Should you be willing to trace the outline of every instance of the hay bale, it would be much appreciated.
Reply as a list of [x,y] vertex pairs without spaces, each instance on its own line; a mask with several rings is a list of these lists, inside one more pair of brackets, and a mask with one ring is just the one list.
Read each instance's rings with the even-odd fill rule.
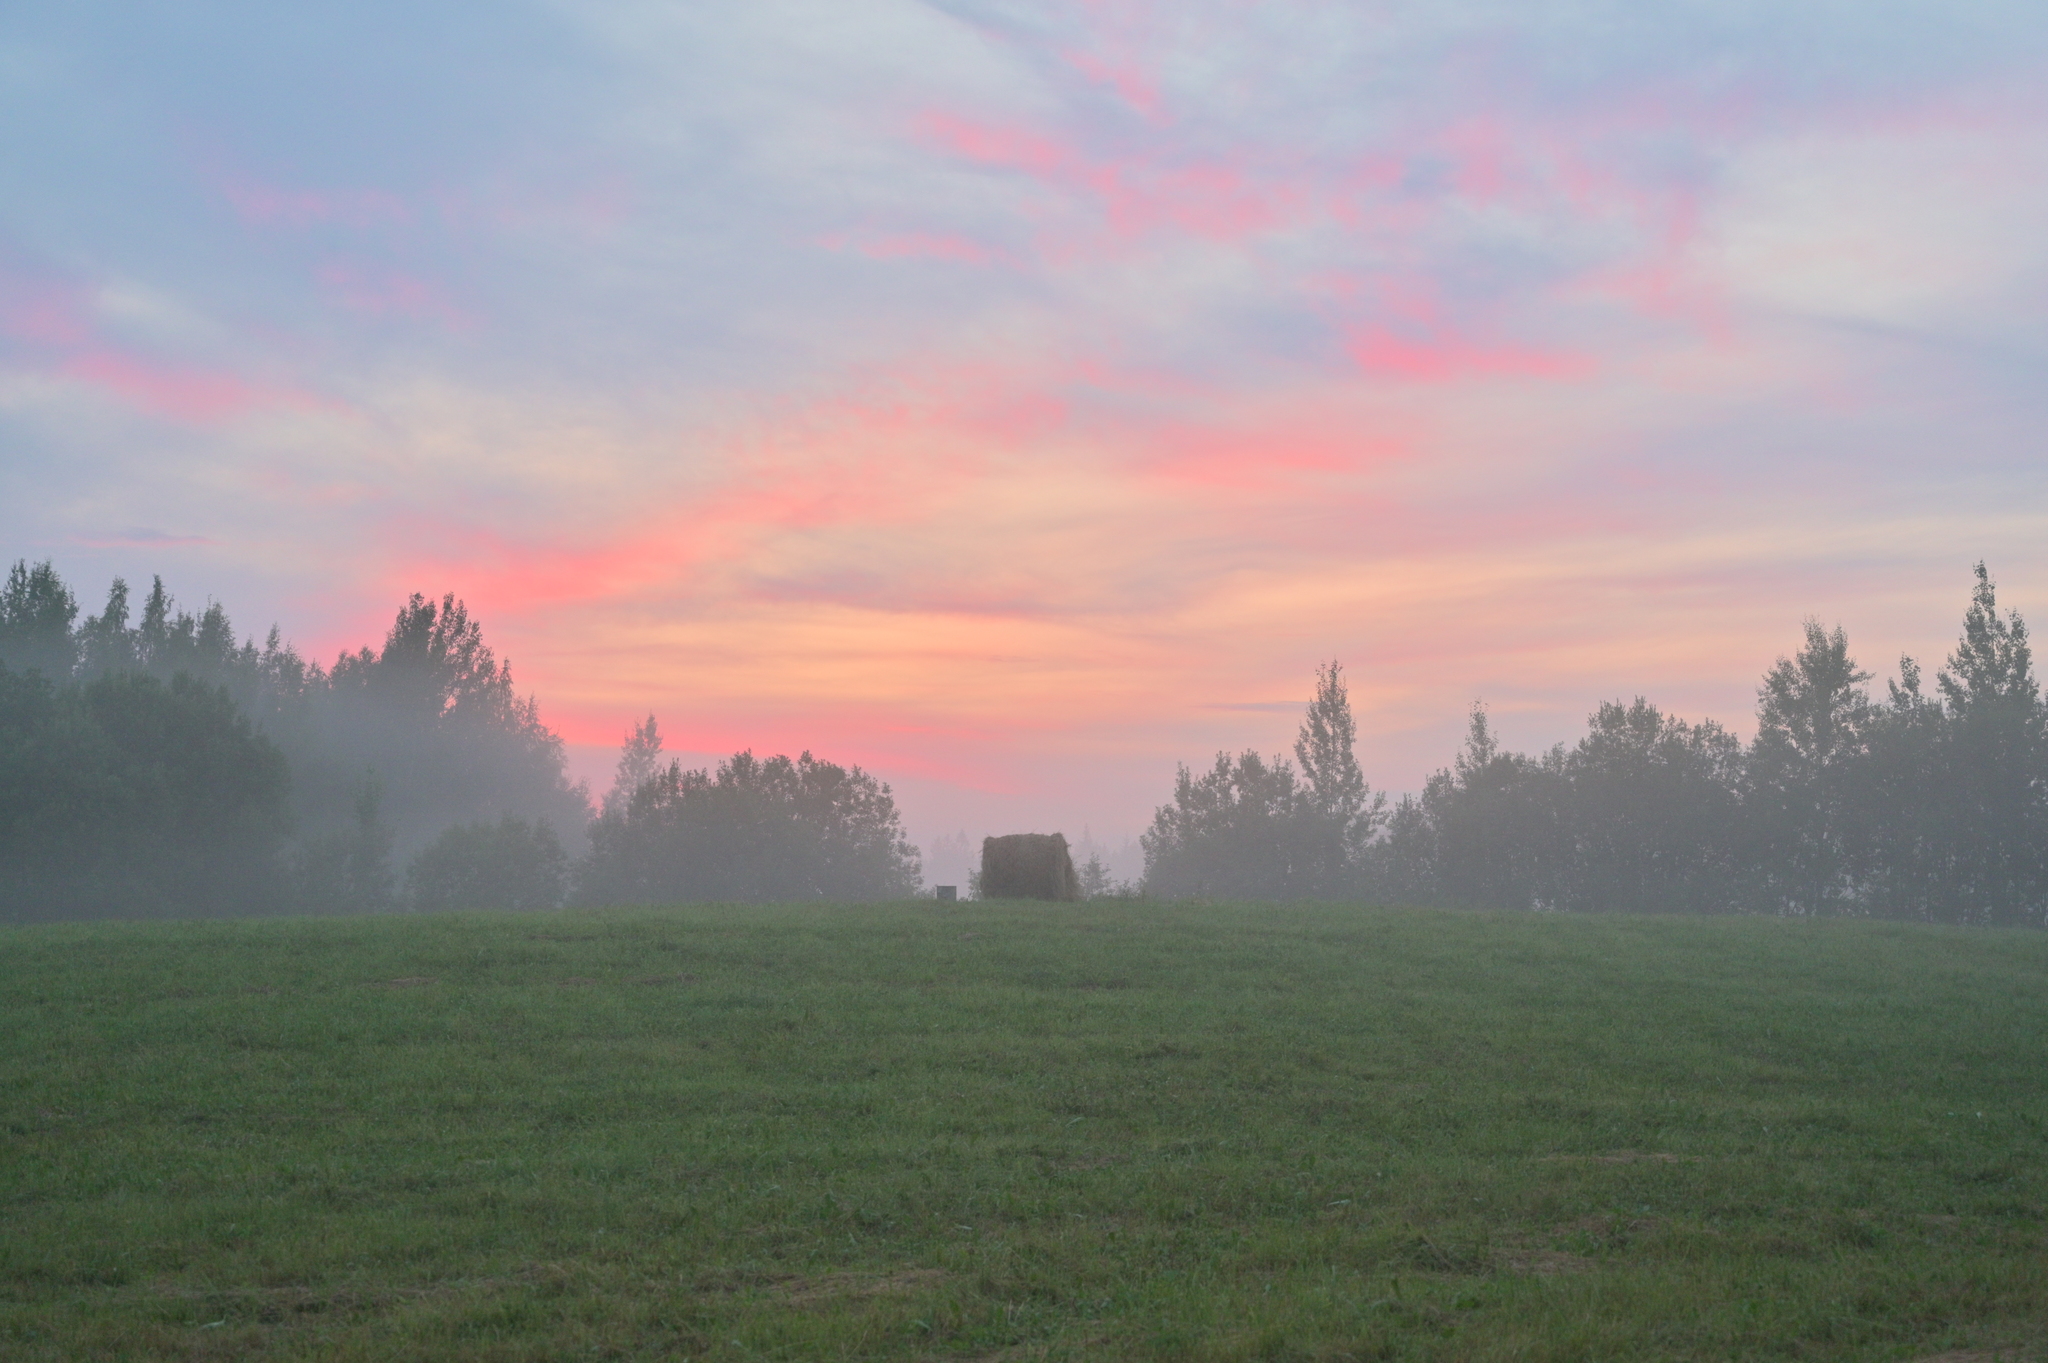
[[1022,834],[985,838],[983,846],[980,894],[987,899],[1022,898],[1072,902],[1080,900],[1078,880],[1064,835]]

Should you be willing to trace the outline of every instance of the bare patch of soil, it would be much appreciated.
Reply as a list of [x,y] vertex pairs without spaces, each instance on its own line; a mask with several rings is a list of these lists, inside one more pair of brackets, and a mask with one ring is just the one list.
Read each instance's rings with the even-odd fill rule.
[[1522,1276],[1553,1277],[1590,1272],[1597,1266],[1594,1260],[1584,1256],[1556,1250],[1531,1250],[1519,1249],[1500,1252],[1495,1260],[1498,1271]]
[[870,1298],[908,1294],[934,1285],[948,1276],[943,1270],[923,1268],[905,1270],[881,1276],[848,1272],[831,1274],[811,1278],[795,1278],[776,1286],[773,1295],[793,1305],[814,1305],[832,1301]]
[[[1053,1344],[1040,1342],[1014,1346],[968,1359],[965,1363],[1026,1363],[1031,1360],[1049,1357]],[[1067,1348],[1089,1348],[1110,1343],[1109,1336],[1099,1335],[1065,1342]]]
[[1663,1224],[1659,1218],[1644,1218],[1625,1220],[1616,1217],[1595,1215],[1581,1218],[1562,1227],[1560,1232],[1584,1232],[1602,1236],[1611,1236],[1619,1232],[1640,1235],[1655,1231]]
[[1081,1172],[1096,1170],[1125,1162],[1126,1157],[1119,1155],[1100,1155],[1079,1157],[1059,1163],[1055,1166],[1063,1170]]

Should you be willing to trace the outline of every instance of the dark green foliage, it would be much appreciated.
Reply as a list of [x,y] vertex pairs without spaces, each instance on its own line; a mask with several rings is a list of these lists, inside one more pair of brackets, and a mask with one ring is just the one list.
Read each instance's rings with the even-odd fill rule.
[[39,673],[18,673],[0,663],[0,915],[15,921],[122,914],[178,915],[275,911],[280,901],[276,858],[289,826],[287,767],[278,749],[255,731],[225,691],[179,675],[168,683],[132,673],[55,686]]
[[365,765],[374,768],[383,784],[385,814],[396,833],[396,849],[401,858],[427,844],[446,826],[507,817],[548,822],[562,835],[580,832],[589,814],[586,795],[566,780],[562,741],[540,721],[535,700],[517,696],[511,671],[483,641],[481,627],[451,593],[437,603],[416,593],[400,611],[381,649],[341,655],[296,714],[280,715],[281,740],[307,790],[300,801],[310,828],[336,827],[352,816],[356,784]]
[[382,785],[373,770],[362,777],[355,792],[352,823],[300,841],[290,860],[294,910],[318,914],[377,913],[396,907],[395,878],[390,864],[394,835],[382,816]]
[[591,904],[648,904],[713,901],[885,900],[915,895],[921,882],[918,853],[905,841],[889,787],[861,770],[816,760],[807,752],[794,761],[782,755],[761,761],[745,750],[719,766],[715,775],[703,770],[686,771],[676,762],[643,783],[623,805],[603,812],[590,826],[591,853],[578,870],[578,899]]
[[1099,853],[1091,853],[1087,861],[1076,869],[1076,881],[1078,897],[1082,900],[1091,900],[1110,897],[1118,888],[1109,870],[1101,860]]
[[138,623],[130,627],[129,587],[117,578],[105,608],[77,631],[81,676],[133,669],[167,679],[180,673],[223,687],[286,754],[293,772],[295,812],[307,857],[357,835],[365,769],[376,773],[381,814],[399,856],[418,850],[449,824],[507,816],[546,819],[561,833],[579,833],[588,812],[583,793],[565,780],[561,740],[540,722],[534,700],[517,696],[510,667],[496,658],[463,603],[448,594],[437,602],[415,593],[399,611],[382,647],[341,654],[330,671],[304,660],[272,629],[264,645],[237,640],[226,611],[216,602],[196,614],[178,609],[159,578],[153,582]]
[[1318,669],[1316,697],[1309,706],[1294,749],[1299,769],[1277,755],[1270,761],[1249,750],[1234,759],[1222,752],[1199,778],[1183,766],[1177,773],[1173,804],[1158,809],[1152,826],[1140,839],[1146,854],[1148,891],[1170,897],[1243,898],[1339,898],[1355,893],[1372,838],[1386,820],[1385,798],[1368,789],[1354,753],[1356,731],[1340,666],[1335,661]]
[[660,757],[662,742],[656,717],[650,714],[644,722],[636,724],[628,733],[622,746],[613,785],[603,798],[601,812],[622,812],[636,791],[660,773]]
[[[534,700],[517,696],[510,668],[484,643],[480,626],[451,594],[436,602],[416,593],[399,612],[381,648],[341,654],[330,672],[304,660],[272,629],[264,645],[237,638],[223,606],[213,602],[197,613],[180,609],[157,578],[133,624],[129,585],[116,578],[103,609],[72,630],[77,605],[51,565],[16,564],[0,594],[0,659],[60,681],[143,676],[225,689],[233,704],[284,756],[291,774],[293,841],[274,871],[283,870],[294,906],[313,912],[370,912],[395,906],[392,859],[415,853],[449,825],[503,819],[547,822],[557,835],[580,836],[589,813],[585,792],[567,782],[561,740],[540,722]],[[7,798],[34,799],[16,789]]]
[[1868,836],[1857,826],[1855,804],[1871,776],[1867,759],[1874,715],[1864,684],[1871,678],[1849,658],[1846,635],[1839,627],[1830,633],[1810,619],[1805,625],[1806,646],[1792,659],[1780,658],[1759,687],[1758,732],[1750,750],[1744,792],[1750,840],[1745,850],[1759,869],[1753,891],[1782,912],[1808,914],[1853,910],[1860,895],[1854,866],[1868,860]]
[[[2048,920],[2048,715],[2033,674],[2026,626],[2016,613],[2000,615],[1988,571],[1980,563],[1961,638],[1929,697],[1913,659],[1903,659],[1887,703],[1873,705],[1843,632],[1807,622],[1803,649],[1777,662],[1759,688],[1757,737],[1746,748],[1716,722],[1685,723],[1641,699],[1601,704],[1578,745],[1532,756],[1501,750],[1483,709],[1475,708],[1465,751],[1387,815],[1377,801],[1345,806],[1328,791],[1358,791],[1343,762],[1352,731],[1333,667],[1324,669],[1296,750],[1306,782],[1283,761],[1223,756],[1199,779],[1181,769],[1172,804],[1161,808],[1146,839],[1148,889],[1155,894],[1294,898],[1332,893],[1478,908],[1882,915],[1964,923],[2041,925]],[[1375,841],[1334,854],[1345,818]]]
[[1424,791],[1419,811],[1434,826],[1437,890],[1450,902],[1478,907],[1614,911],[1731,909],[1739,876],[1733,842],[1741,814],[1734,784],[1740,772],[1740,744],[1712,721],[1695,726],[1667,716],[1640,698],[1632,704],[1606,703],[1590,717],[1588,735],[1572,750],[1555,749],[1539,760],[1499,751],[1481,711],[1474,712],[1468,746],[1451,771],[1434,776]]
[[1476,706],[1471,714],[1466,748],[1450,769],[1432,775],[1411,814],[1426,823],[1433,866],[1421,877],[1434,891],[1429,900],[1468,906],[1522,909],[1546,906],[1567,878],[1562,863],[1570,845],[1559,833],[1559,796],[1563,780],[1564,753],[1560,746],[1539,760],[1501,750],[1484,711]]
[[523,911],[559,908],[565,892],[568,858],[550,825],[518,820],[508,815],[495,824],[460,825],[447,829],[411,861],[406,874],[408,905],[418,911],[492,910]]
[[1355,755],[1356,729],[1340,664],[1334,660],[1318,668],[1316,694],[1309,706],[1293,749],[1303,782],[1296,817],[1309,825],[1303,833],[1305,859],[1297,869],[1306,879],[1305,890],[1320,897],[1339,897],[1352,889],[1353,872],[1386,817],[1384,795],[1373,793],[1364,778]]
[[69,678],[77,661],[77,647],[70,628],[78,610],[75,600],[48,560],[32,567],[23,559],[12,566],[0,591],[0,662],[18,671],[36,671],[49,678],[59,680]]
[[1197,777],[1184,766],[1177,771],[1173,803],[1158,810],[1151,828],[1140,837],[1146,857],[1148,891],[1164,897],[1294,899],[1308,896],[1323,848],[1304,812],[1308,801],[1292,765],[1284,758],[1265,759],[1249,749],[1234,759],[1220,752],[1209,770]]

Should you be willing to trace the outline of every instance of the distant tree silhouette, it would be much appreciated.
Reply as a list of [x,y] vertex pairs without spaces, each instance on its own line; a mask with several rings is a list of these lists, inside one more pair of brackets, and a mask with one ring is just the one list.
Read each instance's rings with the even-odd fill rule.
[[350,824],[301,841],[292,858],[293,909],[300,912],[320,914],[358,914],[386,912],[398,906],[391,860],[394,834],[382,816],[382,784],[374,770],[365,772],[355,787]]
[[1746,856],[1755,866],[1755,902],[1778,912],[1801,915],[1855,911],[1862,891],[1856,873],[1865,840],[1855,812],[1857,783],[1866,776],[1873,711],[1864,683],[1871,679],[1849,656],[1846,634],[1838,627],[1830,632],[1811,619],[1805,623],[1805,647],[1791,658],[1780,657],[1759,687],[1758,728],[1748,756],[1745,787]]
[[[1369,840],[1348,855],[1349,883],[1360,897],[1502,909],[1886,915],[1965,923],[2048,924],[2048,712],[2033,671],[2027,625],[2014,611],[2000,612],[1988,569],[1980,562],[1959,642],[1927,695],[1918,664],[1905,657],[1883,703],[1873,703],[1844,631],[1806,622],[1803,648],[1777,660],[1759,685],[1756,738],[1746,746],[1714,721],[1684,722],[1639,697],[1599,705],[1579,742],[1532,756],[1503,750],[1482,707],[1474,706],[1463,751],[1389,811],[1376,799],[1364,806]],[[1352,727],[1335,665],[1318,670],[1318,691],[1295,751],[1302,778],[1283,761],[1221,755],[1207,773],[1177,772],[1173,803],[1160,808],[1146,837],[1147,887],[1153,894],[1285,898],[1324,892],[1340,841],[1330,836],[1363,787],[1344,759]]]
[[0,663],[0,917],[15,920],[121,915],[189,915],[275,911],[283,899],[278,859],[289,825],[287,764],[281,754],[239,713],[226,691],[179,676],[168,683],[136,674],[107,675],[85,683],[54,683],[39,671],[18,672]]
[[1305,786],[1300,816],[1308,820],[1304,891],[1320,897],[1333,898],[1356,894],[1367,848],[1386,820],[1386,799],[1369,788],[1355,755],[1356,726],[1339,662],[1335,660],[1318,667],[1316,693],[1307,710],[1293,751]]
[[1146,859],[1146,885],[1153,894],[1169,897],[1293,899],[1309,896],[1318,885],[1327,848],[1314,819],[1312,798],[1285,757],[1264,758],[1249,749],[1235,757],[1219,752],[1210,768],[1198,776],[1183,765],[1177,772],[1172,803],[1160,807],[1141,841]]
[[75,600],[48,560],[32,567],[24,560],[18,560],[8,573],[4,586],[0,586],[0,661],[17,671],[35,671],[56,682],[71,678],[78,650],[70,628],[78,610]]
[[635,725],[628,733],[621,749],[612,787],[605,795],[600,812],[611,813],[620,811],[636,792],[659,772],[662,741],[655,716],[650,714],[644,722]]
[[508,815],[495,824],[480,823],[449,828],[411,861],[406,875],[408,905],[417,911],[476,910],[525,911],[559,908],[565,892],[568,858],[552,828],[546,822],[517,820]]
[[807,751],[794,761],[783,755],[763,760],[744,750],[711,772],[684,770],[677,761],[644,782],[624,805],[603,813],[591,824],[591,854],[577,867],[578,897],[582,902],[655,904],[692,901],[880,900],[910,897],[922,886],[919,855],[904,837],[889,787],[863,771],[817,760]]
[[220,689],[287,761],[295,837],[281,862],[294,904],[315,911],[370,911],[396,903],[391,861],[419,851],[450,825],[501,820],[546,821],[557,835],[581,835],[589,813],[586,793],[566,780],[562,743],[541,723],[533,700],[518,696],[509,666],[496,658],[464,604],[449,593],[436,601],[415,593],[399,611],[381,647],[341,654],[331,671],[305,661],[272,629],[264,644],[238,639],[223,606],[212,602],[197,613],[180,609],[158,577],[141,602],[138,619],[126,580],[114,580],[103,609],[72,630],[77,604],[51,565],[17,562],[0,594],[0,659],[63,683],[138,675]]

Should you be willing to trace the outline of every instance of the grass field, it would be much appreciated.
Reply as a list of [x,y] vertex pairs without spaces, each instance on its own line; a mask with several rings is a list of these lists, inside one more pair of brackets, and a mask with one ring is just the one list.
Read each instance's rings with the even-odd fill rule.
[[698,907],[659,912],[0,928],[0,1356],[42,1358],[1853,1359],[2048,1358],[2048,935],[1844,922],[1495,916],[1328,907],[920,904],[849,908]]

